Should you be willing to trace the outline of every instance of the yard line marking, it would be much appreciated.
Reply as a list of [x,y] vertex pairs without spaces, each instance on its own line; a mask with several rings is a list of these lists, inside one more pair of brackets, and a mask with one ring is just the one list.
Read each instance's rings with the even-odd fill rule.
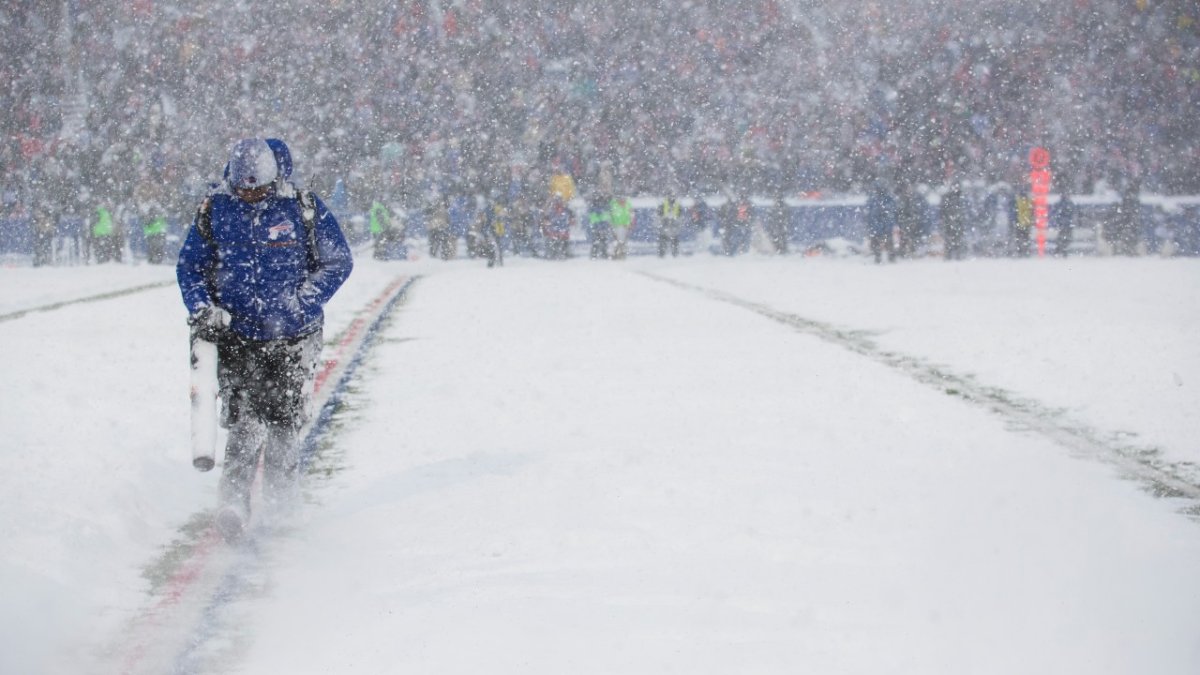
[[148,290],[170,286],[178,284],[174,279],[168,281],[156,282],[90,296],[43,305],[0,315],[0,322],[21,318],[31,313],[52,311],[72,305],[105,300],[134,294]]
[[[905,374],[914,380],[986,409],[1041,435],[1080,455],[1115,466],[1126,475],[1135,478],[1155,496],[1200,501],[1200,478],[1195,467],[1170,463],[1162,459],[1159,450],[1106,439],[1101,431],[1067,420],[1064,414],[1041,402],[975,381],[917,357],[885,350],[869,339],[865,333],[835,326],[778,310],[765,304],[750,301],[732,294],[640,271],[642,276],[745,309],[841,347]],[[1199,505],[1191,504],[1188,509],[1195,512]]]

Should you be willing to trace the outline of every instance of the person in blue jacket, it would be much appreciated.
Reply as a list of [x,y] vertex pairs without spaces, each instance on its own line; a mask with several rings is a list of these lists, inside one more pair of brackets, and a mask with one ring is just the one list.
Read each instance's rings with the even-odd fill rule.
[[897,202],[885,182],[877,180],[870,189],[866,205],[866,216],[869,244],[875,263],[881,263],[883,254],[886,253],[888,263],[894,262],[895,254],[893,235],[897,222]]
[[268,501],[285,502],[293,495],[298,477],[300,428],[308,421],[311,392],[323,342],[324,307],[352,271],[352,255],[339,224],[320,199],[290,183],[291,158],[286,145],[276,139],[244,139],[233,146],[224,181],[210,193],[199,208],[181,250],[177,266],[177,278],[194,336],[217,343],[223,426],[229,429],[216,523],[222,534],[231,539],[239,537],[249,516],[250,490],[260,453],[264,464],[264,496]]

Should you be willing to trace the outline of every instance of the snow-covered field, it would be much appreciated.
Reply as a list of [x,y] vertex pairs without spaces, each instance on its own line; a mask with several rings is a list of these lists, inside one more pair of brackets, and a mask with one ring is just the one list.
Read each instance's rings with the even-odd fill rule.
[[[1200,491],[1194,465],[1200,457],[1200,261],[1151,259],[916,261],[877,267],[855,259],[696,256],[673,260],[638,258],[620,262],[514,260],[494,271],[477,261],[382,263],[363,258],[327,313],[331,342],[392,279],[421,274],[380,332],[350,385],[306,482],[307,502],[293,523],[207,561],[238,582],[163,604],[162,597],[187,586],[188,559],[216,497],[216,477],[190,468],[185,325],[171,267],[0,268],[0,347],[2,370],[0,509],[0,673],[370,673],[1200,673]],[[72,300],[147,286],[93,302]],[[132,644],[164,647],[130,656]]]

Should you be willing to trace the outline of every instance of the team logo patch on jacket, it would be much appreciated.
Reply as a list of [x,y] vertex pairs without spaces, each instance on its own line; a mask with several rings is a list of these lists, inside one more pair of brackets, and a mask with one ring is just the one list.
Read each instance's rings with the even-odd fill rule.
[[268,241],[295,240],[295,225],[289,221],[285,221],[281,223],[268,228]]

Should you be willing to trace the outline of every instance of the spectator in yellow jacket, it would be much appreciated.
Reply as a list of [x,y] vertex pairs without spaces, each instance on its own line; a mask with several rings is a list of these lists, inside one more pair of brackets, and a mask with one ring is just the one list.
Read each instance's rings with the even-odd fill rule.
[[550,182],[550,197],[559,199],[564,203],[568,203],[575,197],[576,191],[575,181],[571,175],[560,160],[554,160]]

